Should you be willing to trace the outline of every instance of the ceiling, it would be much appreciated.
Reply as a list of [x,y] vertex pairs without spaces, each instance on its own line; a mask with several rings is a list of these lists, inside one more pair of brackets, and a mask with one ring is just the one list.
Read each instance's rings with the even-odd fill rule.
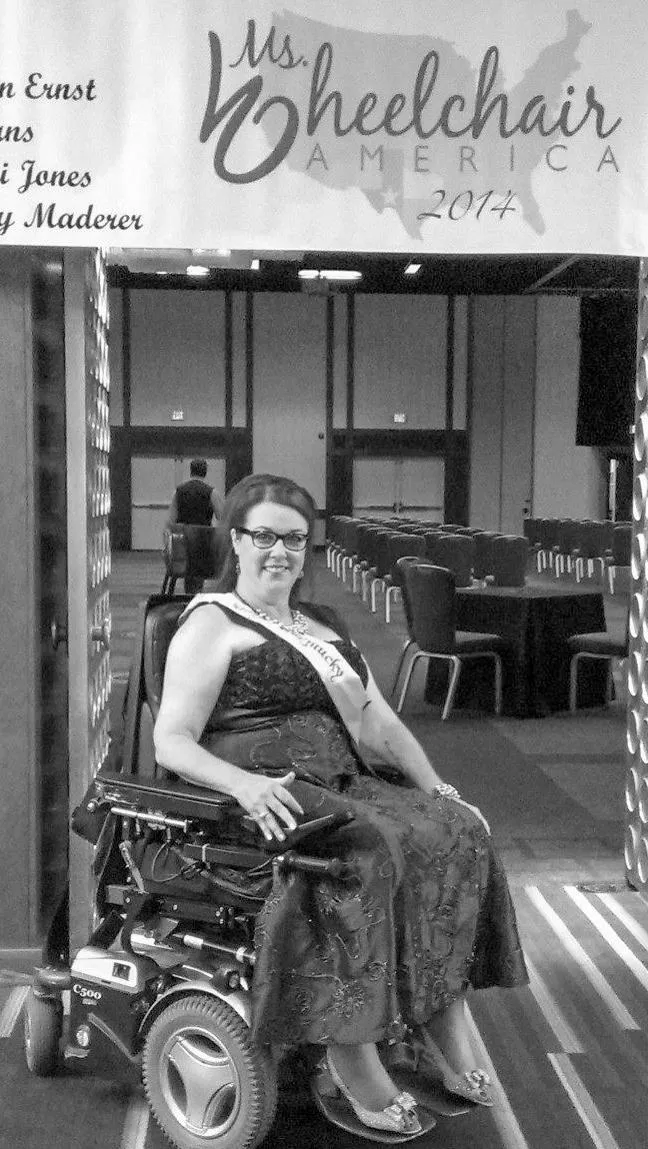
[[[621,256],[547,255],[496,255],[402,254],[277,251],[273,252],[173,249],[111,249],[108,255],[111,284],[137,287],[207,289],[300,290],[320,294],[343,291],[451,294],[563,294],[574,295],[637,294],[639,263],[637,258]],[[297,273],[302,268],[359,270],[363,277],[352,284],[300,279]],[[187,275],[187,265],[203,265],[210,270],[198,278]],[[417,275],[404,275],[404,269],[411,260],[421,264]],[[252,260],[258,261],[258,269],[251,269]]]

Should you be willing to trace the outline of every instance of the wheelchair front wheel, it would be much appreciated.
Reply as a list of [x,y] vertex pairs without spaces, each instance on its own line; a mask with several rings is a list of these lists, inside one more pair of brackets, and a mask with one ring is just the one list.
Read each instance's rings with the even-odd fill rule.
[[152,1113],[166,1135],[178,1149],[254,1149],[266,1135],[274,1118],[277,1102],[276,1072],[264,1050],[256,1047],[243,1020],[229,1004],[210,995],[194,993],[175,1001],[161,1012],[152,1024],[144,1043],[142,1065],[144,1087]]
[[49,1076],[54,1072],[58,1063],[59,1049],[63,1026],[63,1007],[61,1001],[38,997],[30,987],[24,1005],[24,1040],[26,1061],[30,1071],[39,1076]]

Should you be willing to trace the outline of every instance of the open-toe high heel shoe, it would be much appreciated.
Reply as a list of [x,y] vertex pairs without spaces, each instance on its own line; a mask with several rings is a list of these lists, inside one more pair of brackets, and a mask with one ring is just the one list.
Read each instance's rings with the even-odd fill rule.
[[396,1095],[390,1104],[380,1111],[367,1110],[351,1093],[336,1069],[327,1051],[326,1060],[331,1079],[346,1099],[360,1122],[370,1128],[407,1136],[416,1136],[423,1131],[416,1113],[416,1101],[409,1093],[403,1092]]
[[439,1078],[447,1092],[477,1104],[489,1107],[495,1105],[491,1090],[491,1079],[482,1068],[476,1068],[460,1073],[452,1069],[446,1058],[433,1040],[426,1033],[419,1057],[419,1069]]

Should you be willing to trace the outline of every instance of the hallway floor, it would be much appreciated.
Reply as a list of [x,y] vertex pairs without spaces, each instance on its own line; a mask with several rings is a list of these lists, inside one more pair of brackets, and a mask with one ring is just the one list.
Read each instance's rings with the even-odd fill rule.
[[[416,1144],[427,1149],[629,1149],[639,1149],[648,1142],[645,1094],[648,1078],[648,900],[626,886],[623,869],[625,712],[622,700],[605,709],[522,720],[456,711],[446,723],[423,701],[423,676],[417,681],[404,717],[436,762],[441,773],[484,811],[508,871],[531,975],[531,986],[512,991],[491,990],[470,996],[470,1008],[480,1059],[496,1081],[497,1104],[493,1110],[479,1109],[464,1118],[440,1119],[436,1129]],[[47,1081],[30,1078],[24,1065],[18,1016],[26,988],[25,968],[5,955],[7,967],[0,977],[0,1038],[5,1046],[0,1066],[0,1149],[40,1149],[52,1145],[90,1149],[161,1149],[164,1141],[149,1118],[136,1079],[87,1078],[67,1072]],[[162,582],[161,557],[150,554],[116,554],[112,579],[114,714],[123,693],[140,600]],[[322,562],[318,571],[316,597],[340,609],[386,691],[406,632],[399,608],[389,627],[328,573]],[[283,1109],[265,1145],[270,1149],[304,1149],[325,1144],[351,1148],[362,1143],[327,1126],[312,1112]],[[625,611],[622,599],[605,598],[609,626],[618,627]]]

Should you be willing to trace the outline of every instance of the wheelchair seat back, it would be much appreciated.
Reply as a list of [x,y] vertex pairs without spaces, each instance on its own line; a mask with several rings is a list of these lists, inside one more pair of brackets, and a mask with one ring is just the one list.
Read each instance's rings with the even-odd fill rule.
[[188,599],[184,596],[172,599],[153,595],[143,606],[138,631],[138,640],[131,668],[126,706],[123,763],[123,772],[150,779],[166,774],[156,764],[153,740],[153,729],[160,708],[166,659],[170,643]]
[[146,613],[144,631],[144,648],[143,653],[146,700],[150,708],[154,721],[157,717],[161,700],[166,659],[171,640],[177,628],[179,619],[186,605],[186,599],[174,599],[153,605]]

